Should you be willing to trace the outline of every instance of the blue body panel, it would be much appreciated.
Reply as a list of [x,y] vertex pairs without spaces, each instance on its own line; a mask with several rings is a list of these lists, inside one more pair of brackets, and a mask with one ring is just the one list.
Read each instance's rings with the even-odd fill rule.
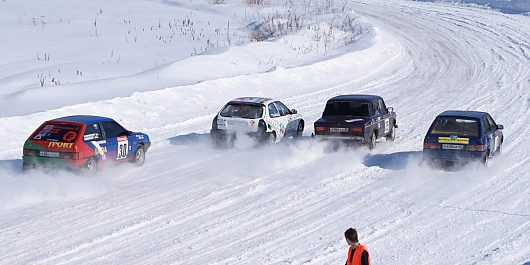
[[[453,110],[449,111],[446,111],[438,115],[437,118],[441,117],[445,117],[475,120],[478,122],[478,136],[464,136],[452,135],[450,136],[431,133],[433,124],[430,128],[424,139],[424,143],[440,144],[440,149],[435,149],[423,148],[423,154],[424,158],[431,159],[448,160],[452,161],[461,160],[478,160],[483,159],[487,156],[492,156],[493,153],[500,151],[500,144],[496,142],[500,139],[500,143],[502,143],[502,133],[499,128],[488,132],[486,129],[485,120],[489,114],[485,112],[471,111],[458,111]],[[464,138],[469,139],[467,144],[456,143],[451,145],[462,145],[462,150],[443,149],[443,143],[439,142],[440,137],[451,138]],[[466,150],[468,146],[485,146],[487,150],[481,151],[472,151]]]
[[[91,149],[94,151],[98,160],[112,160],[110,161],[130,160],[134,158],[134,154],[139,145],[142,144],[146,152],[151,143],[147,134],[136,132],[130,132],[130,135],[127,135],[115,137],[107,137],[93,140],[89,139],[85,139],[84,143]],[[100,124],[104,122],[115,122],[113,119],[105,117],[85,115],[77,115],[73,116],[69,116],[55,119],[53,121],[60,121],[81,123],[89,126],[93,124]],[[102,132],[103,128],[101,128]]]

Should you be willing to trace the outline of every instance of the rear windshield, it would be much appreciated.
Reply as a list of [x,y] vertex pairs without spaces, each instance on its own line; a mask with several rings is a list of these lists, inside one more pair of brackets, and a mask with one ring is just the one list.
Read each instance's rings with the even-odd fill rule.
[[361,101],[336,101],[327,103],[323,115],[324,117],[329,116],[348,116],[361,117],[365,117],[369,116],[369,103]]
[[224,117],[235,117],[249,119],[254,119],[261,118],[263,113],[263,107],[254,105],[244,104],[239,104],[231,103],[227,105],[226,105],[224,109],[221,111],[220,115]]
[[48,141],[59,142],[73,142],[76,140],[81,129],[81,126],[72,124],[54,124],[48,123],[41,126],[34,135],[32,135],[31,139],[36,140]]
[[465,119],[450,117],[437,117],[432,126],[431,133],[433,134],[448,135],[467,136],[471,136],[478,137],[479,133],[479,124],[477,120],[469,119]]

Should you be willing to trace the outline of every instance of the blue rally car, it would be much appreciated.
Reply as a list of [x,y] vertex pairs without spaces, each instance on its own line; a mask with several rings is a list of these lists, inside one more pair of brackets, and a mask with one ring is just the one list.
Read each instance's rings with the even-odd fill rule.
[[494,155],[501,153],[501,149],[503,141],[502,125],[496,124],[492,117],[487,112],[467,111],[456,111],[446,111],[438,115],[430,127],[428,132],[424,139],[423,150],[424,159],[432,162],[439,161],[457,161],[480,160],[483,164],[487,164],[489,159]]
[[23,147],[23,170],[39,166],[48,167],[60,167],[72,169],[85,169],[91,174],[95,174],[100,163],[110,161],[118,162],[129,161],[141,167],[145,160],[145,154],[151,143],[147,134],[129,131],[112,119],[104,117],[79,115],[59,118],[45,122],[29,136]]

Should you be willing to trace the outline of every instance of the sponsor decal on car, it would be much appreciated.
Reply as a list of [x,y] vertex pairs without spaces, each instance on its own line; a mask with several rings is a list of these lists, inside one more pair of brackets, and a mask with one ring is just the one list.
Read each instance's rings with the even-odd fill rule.
[[48,147],[49,148],[53,147],[60,148],[68,149],[73,147],[74,143],[57,142],[49,142]]
[[439,137],[438,140],[439,143],[456,144],[469,144],[469,138],[463,138],[452,136],[450,137]]
[[94,145],[95,149],[95,151],[94,149],[96,155],[100,155],[102,160],[106,160],[107,159],[106,155],[107,151],[107,147],[103,147],[99,144],[104,144],[107,142],[105,141],[91,141],[92,145]]

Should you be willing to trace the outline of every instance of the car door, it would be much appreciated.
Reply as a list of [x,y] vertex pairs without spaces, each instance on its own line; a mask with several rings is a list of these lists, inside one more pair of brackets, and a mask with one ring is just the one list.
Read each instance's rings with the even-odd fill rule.
[[371,102],[372,113],[372,117],[374,125],[374,129],[378,131],[376,137],[378,138],[383,136],[384,134],[384,120],[382,119],[382,115],[379,104],[378,100],[375,100]]
[[283,117],[282,121],[284,122],[285,126],[285,133],[287,136],[291,136],[295,134],[297,129],[298,124],[296,120],[293,119],[293,116],[289,108],[286,107],[282,102],[278,101],[275,102],[275,103]]
[[496,144],[495,141],[494,131],[486,116],[481,119],[482,121],[483,126],[484,130],[483,135],[487,140],[488,149],[490,150],[490,154],[494,152]]
[[102,132],[100,123],[93,123],[86,126],[85,131],[83,138],[84,142],[93,149],[98,159],[103,160],[107,160],[107,151],[108,153],[107,143]]
[[390,133],[392,128],[391,127],[394,123],[393,119],[394,119],[391,114],[388,110],[383,100],[384,99],[378,99],[377,102],[378,102],[379,112],[381,116],[382,122],[381,120],[382,136],[386,136]]
[[500,148],[502,141],[502,131],[500,130],[495,122],[489,114],[487,114],[486,117],[486,121],[488,122],[491,132],[491,142],[492,140],[491,152],[495,152],[500,150]]
[[129,135],[128,131],[116,122],[114,121],[101,122],[104,133],[107,147],[108,155],[108,159],[118,160],[122,160],[127,158],[131,149],[131,145],[128,137]]
[[270,124],[272,128],[276,133],[277,138],[282,138],[285,132],[284,122],[283,121],[284,117],[282,117],[281,113],[277,106],[273,103],[269,103],[267,107],[268,108]]

